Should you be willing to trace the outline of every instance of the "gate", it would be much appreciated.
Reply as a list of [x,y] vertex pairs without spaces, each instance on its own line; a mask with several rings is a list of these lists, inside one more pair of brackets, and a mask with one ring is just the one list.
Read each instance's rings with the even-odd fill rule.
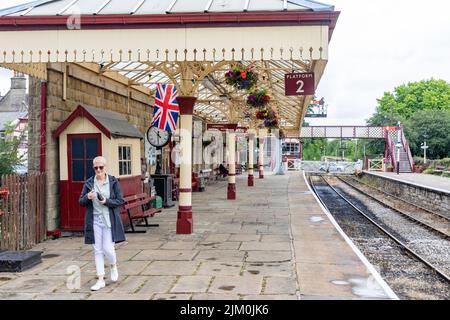
[[46,235],[45,198],[45,174],[41,173],[30,173],[23,175],[7,175],[1,176],[1,188],[3,191],[0,200],[0,250],[21,250],[28,249],[45,239]]

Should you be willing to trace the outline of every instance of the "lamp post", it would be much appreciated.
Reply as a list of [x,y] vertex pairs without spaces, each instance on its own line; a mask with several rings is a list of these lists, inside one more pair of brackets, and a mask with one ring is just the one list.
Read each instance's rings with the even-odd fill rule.
[[429,146],[428,147],[425,140],[421,145],[421,149],[425,150],[424,151],[424,164],[426,164],[426,150]]

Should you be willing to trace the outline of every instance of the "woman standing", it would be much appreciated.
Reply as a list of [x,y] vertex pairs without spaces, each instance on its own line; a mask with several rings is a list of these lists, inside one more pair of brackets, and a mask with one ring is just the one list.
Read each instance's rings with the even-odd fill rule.
[[93,165],[95,172],[95,176],[90,178],[85,182],[79,201],[80,205],[86,207],[84,232],[85,236],[85,244],[93,244],[94,249],[96,270],[98,280],[90,289],[96,291],[106,286],[104,278],[105,273],[103,256],[105,255],[109,261],[111,281],[116,282],[118,279],[118,273],[116,256],[114,244],[125,241],[125,237],[123,225],[121,220],[119,208],[124,202],[122,192],[118,180],[113,176],[107,174],[106,169],[106,159],[100,156],[93,159]]

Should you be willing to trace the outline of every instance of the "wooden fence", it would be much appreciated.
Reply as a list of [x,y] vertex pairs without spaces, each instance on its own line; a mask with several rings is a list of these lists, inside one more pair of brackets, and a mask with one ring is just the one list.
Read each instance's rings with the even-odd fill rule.
[[45,198],[45,174],[37,173],[30,173],[23,175],[5,175],[0,177],[0,187],[3,191],[0,201],[0,250],[24,250],[29,248],[45,239],[46,235]]

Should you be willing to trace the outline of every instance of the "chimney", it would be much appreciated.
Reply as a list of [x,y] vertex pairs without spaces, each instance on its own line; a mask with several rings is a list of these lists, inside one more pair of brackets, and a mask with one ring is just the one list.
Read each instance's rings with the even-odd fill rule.
[[22,73],[14,72],[14,76],[11,79],[11,89],[26,89],[26,79],[24,75]]

